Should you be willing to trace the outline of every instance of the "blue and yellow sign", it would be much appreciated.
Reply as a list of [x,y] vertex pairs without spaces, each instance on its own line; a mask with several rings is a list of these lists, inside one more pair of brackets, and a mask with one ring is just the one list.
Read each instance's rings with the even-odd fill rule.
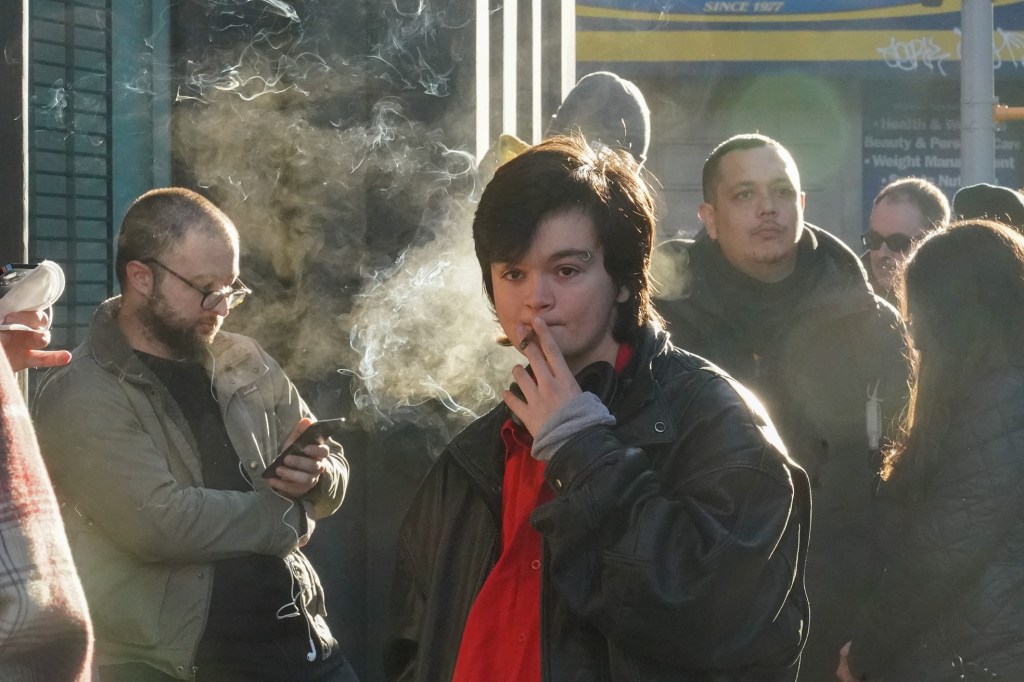
[[692,20],[696,17],[725,14],[738,15],[772,14],[781,15],[805,15],[809,19],[843,18],[839,15],[851,15],[845,18],[867,18],[880,16],[903,17],[918,14],[939,14],[960,13],[960,2],[947,1],[938,3],[939,7],[927,7],[924,3],[895,0],[635,0],[628,2],[621,0],[589,0],[577,3],[578,8],[584,6],[596,10],[605,10],[638,16],[645,15],[649,18],[669,18],[677,20]]
[[[913,73],[943,76],[955,74],[959,66],[961,1],[945,0],[935,7],[916,2],[885,0],[585,0],[577,3],[577,57],[581,72],[606,67],[624,74],[640,74],[675,70],[685,63],[689,69],[713,68],[717,71],[748,72],[776,67],[780,64],[811,63],[835,71]],[[1024,77],[1024,0],[993,0],[994,27],[993,44],[997,77]]]

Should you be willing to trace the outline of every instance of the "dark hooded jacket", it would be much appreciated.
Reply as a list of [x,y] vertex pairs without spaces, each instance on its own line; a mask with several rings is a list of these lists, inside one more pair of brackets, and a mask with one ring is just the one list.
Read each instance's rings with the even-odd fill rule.
[[[704,682],[792,680],[806,629],[807,605],[803,585],[803,553],[810,510],[806,474],[780,452],[776,435],[756,401],[747,401],[745,390],[702,360],[672,347],[665,333],[644,329],[628,366],[601,394],[618,423],[583,430],[558,450],[546,468],[546,480],[555,497],[535,510],[530,520],[543,539],[541,622],[542,679],[549,682],[662,680]],[[499,555],[504,450],[498,431],[512,413],[502,404],[462,432],[439,457],[417,494],[400,533],[393,604],[394,629],[385,654],[386,678],[432,682],[451,679],[469,609]]]
[[1024,363],[1020,363],[979,382],[963,399],[946,433],[928,448],[923,479],[905,480],[898,466],[891,484],[885,485],[885,497],[899,513],[890,515],[891,541],[885,543],[887,566],[878,592],[869,601],[859,627],[851,630],[850,666],[856,675],[888,682],[1000,680],[1024,680],[1024,449]]
[[898,313],[871,291],[858,257],[832,234],[807,224],[799,245],[796,271],[788,280],[773,286],[754,281],[728,264],[715,241],[702,231],[695,240],[677,240],[659,245],[658,258],[671,258],[689,279],[680,299],[656,301],[657,309],[666,319],[673,343],[718,364],[762,399],[791,456],[806,469],[811,479],[814,517],[808,564],[808,592],[811,599],[811,631],[800,678],[814,681],[832,678],[850,611],[865,593],[879,565],[874,541],[873,504],[879,451],[877,438],[869,435],[869,421],[889,426],[903,407],[907,388],[907,366]]

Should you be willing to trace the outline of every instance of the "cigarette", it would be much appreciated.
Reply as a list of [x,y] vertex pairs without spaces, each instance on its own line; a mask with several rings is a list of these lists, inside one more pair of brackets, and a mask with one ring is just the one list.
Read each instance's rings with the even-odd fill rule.
[[535,331],[531,328],[524,337],[518,345],[518,349],[521,351],[523,350],[535,339],[536,335]]

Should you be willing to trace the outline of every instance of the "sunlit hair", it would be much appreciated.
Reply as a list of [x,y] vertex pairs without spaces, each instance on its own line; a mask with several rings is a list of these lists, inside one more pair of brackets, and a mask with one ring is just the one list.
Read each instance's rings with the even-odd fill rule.
[[116,262],[116,272],[120,286],[125,287],[127,263],[134,260],[141,261],[150,258],[160,258],[168,248],[181,243],[187,233],[193,230],[200,230],[212,237],[221,238],[237,247],[238,241],[237,231],[227,215],[206,198],[186,188],[171,187],[154,189],[145,193],[133,202],[122,221],[119,235]]
[[473,222],[475,249],[489,301],[494,303],[491,263],[517,263],[530,248],[542,219],[562,211],[581,210],[593,221],[604,256],[604,266],[617,288],[624,286],[630,291],[629,299],[617,305],[613,337],[620,342],[631,339],[640,327],[650,321],[662,322],[651,303],[651,284],[649,270],[655,227],[654,201],[636,161],[629,153],[604,147],[591,148],[581,137],[555,136],[537,145],[499,167],[481,197]]
[[770,137],[756,133],[734,135],[718,145],[711,153],[705,161],[702,172],[702,190],[704,203],[714,203],[717,187],[720,181],[720,168],[722,160],[729,152],[763,148],[770,148],[776,151],[787,165],[791,167],[797,185],[795,189],[799,192],[799,174],[795,161],[789,152],[782,144]]
[[884,478],[903,470],[913,476],[928,468],[928,458],[944,435],[958,407],[976,383],[1009,364],[1024,342],[1024,237],[1008,226],[990,220],[960,221],[928,234],[913,252],[897,278],[897,294],[913,346],[910,402],[902,423],[899,438],[887,455],[882,473]]
[[951,216],[950,204],[945,194],[934,184],[922,178],[912,177],[904,177],[887,184],[876,196],[872,203],[873,208],[885,199],[894,202],[908,202],[915,206],[922,214],[928,223],[927,228],[942,227],[949,223]]

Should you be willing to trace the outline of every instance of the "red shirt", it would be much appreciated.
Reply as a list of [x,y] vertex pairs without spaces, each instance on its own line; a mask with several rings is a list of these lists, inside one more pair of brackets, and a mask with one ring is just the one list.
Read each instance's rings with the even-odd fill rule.
[[502,681],[540,682],[540,633],[541,535],[529,525],[529,516],[535,507],[551,498],[553,493],[544,484],[545,463],[530,456],[532,438],[524,428],[508,420],[502,427],[501,434],[506,452],[502,505],[502,550],[496,565],[488,576],[469,613],[452,682]]
[[[534,508],[553,498],[553,492],[544,483],[545,463],[534,459],[530,453],[533,439],[529,433],[510,419],[502,426],[501,433],[506,453],[502,503],[502,551],[496,564],[486,579],[469,612],[457,659],[453,682],[541,682],[540,649],[540,611],[542,548],[541,536],[528,522]],[[620,372],[632,355],[632,347],[622,343],[616,359],[615,371]]]

